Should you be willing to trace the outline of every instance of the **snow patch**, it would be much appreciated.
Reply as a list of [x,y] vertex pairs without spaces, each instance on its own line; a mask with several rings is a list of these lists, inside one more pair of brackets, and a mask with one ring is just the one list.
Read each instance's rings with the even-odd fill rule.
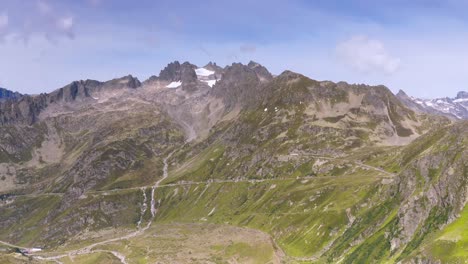
[[468,98],[459,98],[461,99],[456,99],[452,101],[458,103],[463,102],[468,102]]
[[176,81],[178,82],[172,82],[168,85],[165,87],[170,88],[177,88],[182,85],[182,82],[180,81]]
[[197,68],[195,71],[198,76],[204,76],[206,77],[211,75],[215,73],[214,71],[211,71],[207,69],[203,68]]
[[205,80],[207,81],[202,81],[206,83],[207,83],[208,86],[213,87],[214,85],[215,83],[216,85],[217,80]]

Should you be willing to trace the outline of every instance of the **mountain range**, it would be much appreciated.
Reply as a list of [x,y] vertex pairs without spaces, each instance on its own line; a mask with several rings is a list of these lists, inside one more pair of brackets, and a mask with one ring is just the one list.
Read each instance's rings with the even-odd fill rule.
[[454,99],[438,99],[446,104],[412,98],[400,91],[396,96],[387,87],[314,80],[298,73],[287,71],[275,76],[259,63],[234,63],[223,68],[211,62],[202,67],[186,62],[169,63],[160,73],[142,82],[130,75],[104,82],[92,80],[76,81],[52,92],[36,95],[21,95],[2,90],[0,103],[0,262],[5,263],[72,263],[325,263],[462,263],[468,259],[467,201],[468,125],[466,118],[466,92],[462,92]]
[[400,90],[397,94],[397,97],[410,108],[416,111],[420,111],[433,114],[444,115],[452,118],[461,119],[468,119],[468,92],[460,91],[455,98],[448,98],[450,97],[431,99],[421,99],[413,97],[408,96],[404,91]]

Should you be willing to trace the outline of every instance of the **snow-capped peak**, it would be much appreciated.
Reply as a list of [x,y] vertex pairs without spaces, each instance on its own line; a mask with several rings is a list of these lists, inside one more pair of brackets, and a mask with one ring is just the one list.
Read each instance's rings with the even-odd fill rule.
[[[425,112],[442,114],[443,115],[447,115],[461,119],[468,119],[468,98],[464,98],[463,96],[466,92],[460,92],[456,98],[445,98],[427,99],[423,99],[417,98],[410,96],[409,98],[413,103],[417,104],[418,110],[422,110]],[[399,97],[402,101],[406,103],[404,98]]]

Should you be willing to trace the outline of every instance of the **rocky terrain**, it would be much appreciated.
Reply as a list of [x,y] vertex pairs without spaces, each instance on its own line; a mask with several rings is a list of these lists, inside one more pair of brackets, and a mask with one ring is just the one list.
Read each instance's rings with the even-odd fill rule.
[[[0,262],[11,263],[147,263],[176,261],[186,263],[465,263],[468,259],[466,220],[468,147],[468,122],[423,109],[401,91],[396,97],[387,87],[318,81],[288,70],[275,77],[263,66],[254,62],[221,67],[211,62],[202,67],[176,61],[166,66],[160,73],[142,82],[131,75],[104,82],[90,80],[74,82],[51,93],[13,96],[0,102]],[[451,102],[462,104],[465,94]]]
[[400,90],[397,94],[398,98],[409,107],[414,110],[434,114],[443,115],[451,118],[460,119],[468,119],[468,92],[463,91],[459,92],[455,98],[448,98],[450,97],[431,99],[421,99],[413,97],[408,96],[405,92]]

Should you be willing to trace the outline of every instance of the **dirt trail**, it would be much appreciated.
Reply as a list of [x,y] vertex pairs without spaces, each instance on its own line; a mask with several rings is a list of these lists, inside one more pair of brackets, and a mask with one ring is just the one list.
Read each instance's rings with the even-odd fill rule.
[[27,249],[24,247],[18,246],[13,244],[7,243],[9,242],[0,241],[0,244],[7,245],[5,246],[16,248],[23,249]]

